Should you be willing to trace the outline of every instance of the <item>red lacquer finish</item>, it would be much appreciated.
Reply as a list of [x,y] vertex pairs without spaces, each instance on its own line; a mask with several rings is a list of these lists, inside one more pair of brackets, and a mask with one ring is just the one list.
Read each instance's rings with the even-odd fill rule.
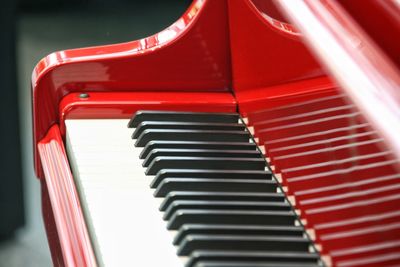
[[306,48],[298,35],[296,30],[289,24],[280,23],[266,14],[267,10],[258,10],[251,0],[243,0],[241,1],[228,1],[229,13],[230,38],[231,46],[233,88],[236,93],[249,89],[260,88],[316,77],[324,74],[320,66]]
[[77,119],[84,118],[88,119],[93,118],[130,118],[137,110],[142,109],[186,111],[213,112],[237,112],[236,101],[231,93],[227,92],[107,92],[88,92],[88,97],[84,98],[80,97],[81,93],[72,93],[66,96],[61,100],[59,108],[59,118],[61,133],[64,134],[65,130],[64,119]]
[[[400,215],[398,208],[400,204],[399,162],[392,150],[388,149],[379,134],[345,95],[336,90],[332,90],[329,95],[315,93],[295,96],[298,101],[293,101],[293,97],[289,94],[287,104],[276,106],[267,101],[261,110],[251,110],[247,113],[248,122],[252,127],[258,144],[263,146],[275,173],[280,174],[282,184],[287,188],[286,193],[295,199],[296,209],[300,211],[301,218],[307,221],[306,227],[314,232],[322,254],[330,257],[332,266],[356,266],[353,262],[365,262],[367,266],[388,266],[388,264],[399,264],[398,259],[389,257],[391,253],[398,253],[398,247],[392,246],[400,241],[400,224],[396,220]],[[279,103],[285,103],[283,94],[279,99]],[[368,254],[364,251],[371,249]]]
[[[333,266],[380,266],[399,264],[400,230],[398,206],[400,202],[399,169],[400,142],[398,136],[400,129],[400,83],[398,45],[390,35],[399,31],[399,4],[394,0],[361,1],[299,0],[262,1],[258,0],[195,0],[183,16],[169,28],[148,38],[122,44],[55,52],[39,62],[33,74],[34,131],[37,175],[45,178],[43,194],[51,201],[57,233],[49,238],[49,243],[59,238],[62,258],[53,253],[53,261],[70,266],[87,266],[96,265],[62,142],[66,119],[95,118],[127,118],[140,109],[232,112],[237,110],[248,119],[259,145],[263,146],[276,172],[280,173],[283,184],[294,198],[302,217],[315,232],[317,241],[322,247],[322,253],[331,256]],[[386,17],[377,22],[369,17],[374,13]],[[54,232],[53,221],[49,220],[48,232]],[[357,13],[355,21],[347,12]],[[321,65],[333,76],[328,78]],[[81,93],[88,93],[88,97],[81,97]]]
[[59,118],[58,107],[61,98],[71,92],[138,91],[148,90],[157,91],[227,91],[231,86],[229,38],[226,1],[212,1],[196,0],[176,23],[165,30],[147,38],[131,42],[113,45],[62,51],[51,54],[40,61],[34,70],[32,78],[33,96],[35,165],[38,176],[42,176],[41,168],[37,155],[36,144],[46,133],[52,124],[57,123]]
[[63,263],[67,266],[97,266],[83,214],[80,204],[78,194],[76,190],[58,125],[53,125],[45,138],[39,142],[38,147],[40,158],[43,168],[48,192],[53,212],[63,258]]
[[[400,47],[397,36],[400,36],[400,3],[395,0],[341,0],[339,1],[366,32],[385,52],[396,65],[400,69]],[[379,18],[377,19],[370,19],[372,18]]]
[[306,38],[307,43],[346,93],[385,139],[389,146],[393,148],[394,152],[400,157],[400,140],[398,136],[400,129],[400,71],[378,45],[374,42],[337,1],[327,0],[320,1],[312,0],[305,0],[297,1],[283,0],[278,2],[289,17],[299,28]]
[[264,109],[298,102],[303,100],[312,99],[314,95],[327,96],[333,95],[337,93],[336,85],[326,76],[305,80],[268,87],[254,88],[235,92],[235,96],[239,104],[239,110],[242,115],[246,117],[249,113],[258,112]]
[[42,214],[48,242],[51,254],[52,262],[55,267],[62,267],[66,266],[64,261],[64,257],[60,242],[60,239],[57,230],[54,213],[53,213],[51,201],[49,195],[47,184],[45,179],[40,179],[41,187],[42,212]]

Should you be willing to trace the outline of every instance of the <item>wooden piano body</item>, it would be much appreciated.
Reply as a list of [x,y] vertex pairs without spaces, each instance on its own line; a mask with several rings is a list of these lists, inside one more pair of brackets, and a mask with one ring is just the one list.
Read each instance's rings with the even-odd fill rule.
[[[92,118],[128,118],[139,109],[221,112],[238,112],[246,118],[257,140],[295,204],[309,231],[315,232],[315,242],[330,262],[325,263],[335,266],[392,266],[400,264],[400,233],[398,208],[400,204],[398,182],[398,158],[400,154],[400,110],[399,3],[393,0],[381,1],[323,1],[303,0],[294,2],[283,0],[274,2],[242,0],[195,0],[179,20],[163,31],[147,38],[120,44],[55,52],[39,62],[34,71],[32,79],[33,94],[35,169],[42,185],[43,214],[54,265],[59,266],[96,266],[96,261],[78,195],[65,151],[64,144],[66,119]],[[358,202],[358,210],[331,210],[323,213],[324,205],[345,205]],[[351,218],[360,218],[369,214],[372,219],[351,223]],[[314,132],[324,132],[319,138],[309,137]],[[328,191],[327,195],[316,190],[322,186]],[[315,142],[312,146],[302,147],[301,143]],[[365,230],[364,234],[355,235],[355,230]],[[371,178],[388,177],[380,182]],[[285,21],[286,16],[296,27]],[[315,179],[321,172],[326,176]],[[365,204],[368,198],[375,201]],[[340,167],[344,172],[335,172]]]

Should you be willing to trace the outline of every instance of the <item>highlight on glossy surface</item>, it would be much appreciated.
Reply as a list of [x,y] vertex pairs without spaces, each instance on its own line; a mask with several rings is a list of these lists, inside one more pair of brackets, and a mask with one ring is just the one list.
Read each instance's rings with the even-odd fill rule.
[[[122,92],[151,90],[156,91],[228,91],[231,86],[231,74],[228,25],[226,1],[217,1],[195,0],[181,18],[167,29],[147,38],[120,44],[61,51],[49,55],[39,62],[34,71],[32,76],[34,127],[34,144],[44,137],[51,125],[58,122],[58,102],[68,93],[89,91],[93,92],[118,91]],[[41,167],[37,159],[39,154],[35,151],[35,167],[38,176],[42,176]]]
[[265,19],[264,22],[270,25],[274,29],[282,34],[295,39],[297,38],[301,38],[301,33],[296,29],[294,25],[290,24],[286,19],[281,13],[273,1],[257,0],[251,0],[251,2],[257,10],[263,17]]
[[329,0],[318,1],[314,0],[305,0],[297,1],[283,0],[277,1],[288,16],[299,28],[306,38],[308,44],[320,59],[350,98],[356,103],[363,113],[374,125],[380,132],[388,144],[395,152],[400,159],[400,140],[398,136],[400,129],[400,76],[399,71],[389,59],[367,34],[359,27],[338,2]]
[[38,149],[45,176],[46,183],[54,217],[65,266],[97,266],[91,243],[86,226],[77,191],[75,187],[72,175],[58,126],[54,124],[51,128],[45,138],[39,142]]

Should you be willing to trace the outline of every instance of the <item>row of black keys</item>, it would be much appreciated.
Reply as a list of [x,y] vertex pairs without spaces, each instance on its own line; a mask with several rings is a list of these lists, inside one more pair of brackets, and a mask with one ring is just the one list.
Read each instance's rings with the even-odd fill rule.
[[136,128],[132,137],[137,139],[135,146],[145,147],[140,156],[143,160],[143,166],[147,167],[146,174],[155,176],[150,186],[155,189],[155,197],[165,197],[159,209],[164,212],[164,218],[167,222],[167,229],[178,230],[173,243],[178,247],[178,255],[190,257],[186,267],[247,266],[283,266],[287,267],[298,266],[319,266],[318,254],[309,252],[310,242],[304,235],[304,228],[295,225],[296,216],[282,193],[277,193],[277,185],[269,171],[265,171],[265,162],[254,143],[249,142],[250,136],[243,124],[238,123],[239,118],[238,114],[192,113],[179,112],[140,111],[132,119],[128,126]]

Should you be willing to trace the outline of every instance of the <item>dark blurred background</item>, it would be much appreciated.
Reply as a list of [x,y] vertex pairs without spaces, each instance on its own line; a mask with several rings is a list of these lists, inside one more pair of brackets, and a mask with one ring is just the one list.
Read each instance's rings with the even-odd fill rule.
[[152,0],[145,1],[123,0],[2,0],[2,6],[0,10],[0,93],[0,228],[0,266],[52,266],[51,260],[41,216],[40,191],[39,182],[35,177],[33,170],[32,145],[31,101],[30,80],[32,71],[35,65],[42,57],[56,50],[117,43],[129,41],[145,37],[164,29],[180,17],[189,5],[192,0]]

